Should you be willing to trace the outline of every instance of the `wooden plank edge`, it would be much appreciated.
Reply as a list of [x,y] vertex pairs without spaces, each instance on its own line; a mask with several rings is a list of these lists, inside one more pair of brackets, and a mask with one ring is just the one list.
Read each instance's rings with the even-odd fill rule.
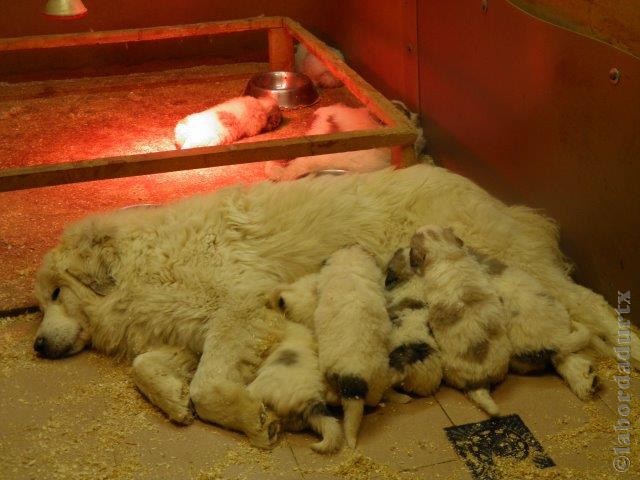
[[310,53],[316,56],[329,70],[333,74],[344,83],[347,88],[368,108],[383,121],[392,126],[403,126],[415,130],[408,120],[388,99],[378,92],[356,72],[334,53],[329,49],[327,45],[295,21],[284,16],[284,24],[292,36],[305,45]]
[[263,141],[175,151],[156,152],[145,154],[111,157],[50,165],[42,165],[0,170],[0,192],[59,185],[63,184],[169,172],[291,158],[321,154],[360,150],[381,147],[390,147],[409,143],[414,135],[413,131],[402,128],[392,128],[388,127],[379,129]]
[[7,38],[0,38],[0,52],[7,51],[38,49],[47,49],[63,47],[82,46],[159,40],[172,39],[258,30],[264,30],[283,26],[283,17],[276,16],[272,17],[254,17],[243,19],[196,23],[192,24],[116,30],[49,35],[28,36]]

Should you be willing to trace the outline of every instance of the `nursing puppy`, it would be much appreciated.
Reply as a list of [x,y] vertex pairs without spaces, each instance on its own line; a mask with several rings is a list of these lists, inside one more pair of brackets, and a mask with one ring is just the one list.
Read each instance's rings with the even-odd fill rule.
[[429,396],[436,392],[442,381],[443,372],[442,359],[437,344],[430,331],[427,322],[429,311],[428,305],[421,299],[423,295],[423,286],[420,278],[411,271],[409,263],[409,247],[396,251],[387,268],[385,284],[388,314],[393,327],[390,343],[389,366],[398,373],[394,384],[411,393],[422,396]]
[[243,96],[234,98],[201,112],[189,115],[178,122],[175,128],[175,144],[182,149],[230,144],[242,138],[256,135],[261,132],[273,130],[280,124],[282,116],[277,101],[270,97],[255,98],[250,96]]
[[[358,245],[338,250],[327,259],[319,273],[305,276],[292,284],[275,290],[271,303],[292,320],[313,326],[318,342],[319,367],[333,391],[340,398],[344,413],[344,428],[347,444],[354,448],[365,405],[376,406],[394,381],[396,373],[389,368],[388,343],[392,328],[387,315],[383,286],[383,274],[372,257]],[[405,397],[389,392],[389,399],[393,401],[405,401]]]
[[467,393],[469,397],[491,415],[498,415],[499,411],[489,392],[489,388],[503,379],[507,372],[512,350],[506,332],[507,312],[495,288],[489,281],[481,266],[464,251],[461,241],[453,233],[452,229],[431,225],[420,227],[411,239],[409,259],[411,268],[422,278],[424,286],[423,297],[429,305],[429,325],[441,352],[444,369],[443,376],[446,383]]
[[322,437],[322,441],[310,445],[313,450],[320,453],[330,453],[338,450],[342,444],[342,431],[338,420],[330,415],[325,405],[326,385],[319,369],[315,341],[311,332],[306,326],[287,321],[283,339],[258,370],[256,378],[247,386],[249,392],[277,414],[284,430],[295,431],[311,428]]
[[533,277],[520,269],[506,265],[495,259],[482,254],[471,248],[466,249],[473,256],[483,268],[504,301],[509,315],[507,334],[512,347],[511,370],[517,373],[525,373],[543,370],[552,366],[581,400],[588,400],[598,388],[598,379],[590,358],[582,353],[575,353],[590,346],[593,336],[586,327],[571,321],[566,308]]
[[365,405],[377,405],[390,385],[387,348],[388,339],[391,333],[391,325],[387,316],[383,286],[384,277],[374,258],[357,245],[338,250],[327,259],[318,276],[318,304],[314,314],[314,323],[319,352],[319,365],[333,389],[341,396],[344,413],[344,430],[348,445],[354,449]]

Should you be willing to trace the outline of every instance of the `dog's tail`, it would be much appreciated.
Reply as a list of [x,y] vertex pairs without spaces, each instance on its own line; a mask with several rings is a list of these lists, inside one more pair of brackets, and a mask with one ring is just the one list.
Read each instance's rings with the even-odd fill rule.
[[[590,330],[582,324],[572,321],[571,324],[572,331],[563,343],[558,350],[558,353],[563,355],[574,353],[587,347],[593,343],[592,339],[594,336]],[[594,343],[594,348],[597,348]]]
[[499,411],[498,407],[491,396],[489,390],[486,388],[480,388],[475,390],[469,390],[466,392],[470,399],[473,401],[491,416],[495,416],[499,415]]
[[586,326],[592,333],[591,346],[602,356],[630,362],[636,370],[640,370],[640,338],[637,330],[631,323],[629,315],[630,293],[622,293],[618,295],[618,311],[608,304],[603,297],[580,285],[569,285],[571,295],[567,295],[563,300],[573,320]]
[[324,402],[313,402],[305,410],[303,414],[309,426],[317,433],[321,436],[322,440],[311,445],[311,449],[319,453],[330,453],[338,451],[341,448],[343,440],[343,433],[338,419],[330,415]]
[[355,448],[357,441],[357,437],[364,411],[364,399],[356,398],[343,398],[342,403],[344,414],[344,429],[347,445],[351,448]]

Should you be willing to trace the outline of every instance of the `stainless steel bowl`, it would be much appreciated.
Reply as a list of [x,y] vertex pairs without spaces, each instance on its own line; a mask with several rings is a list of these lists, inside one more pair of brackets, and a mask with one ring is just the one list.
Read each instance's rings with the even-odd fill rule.
[[253,97],[270,96],[276,100],[280,107],[287,109],[297,108],[311,105],[317,102],[319,98],[318,91],[309,78],[305,75],[300,73],[283,71],[275,71],[257,74],[250,79],[244,93]]

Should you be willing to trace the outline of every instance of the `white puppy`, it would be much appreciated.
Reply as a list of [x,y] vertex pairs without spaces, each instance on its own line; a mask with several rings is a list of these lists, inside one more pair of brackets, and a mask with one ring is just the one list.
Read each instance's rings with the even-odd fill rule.
[[271,97],[256,98],[248,96],[234,98],[201,112],[189,115],[178,122],[175,128],[175,142],[180,149],[230,144],[242,138],[256,135],[261,132],[275,129],[281,122],[281,112],[277,102]]
[[[295,70],[308,76],[314,84],[324,88],[334,88],[342,86],[342,82],[336,78],[318,58],[310,53],[308,51],[304,44],[301,43],[297,45],[295,55]],[[342,60],[344,60],[343,54],[336,48],[328,47],[334,53]]]
[[598,387],[598,379],[590,359],[586,356],[577,352],[589,346],[594,336],[585,326],[572,322],[565,307],[534,278],[522,270],[505,264],[495,259],[482,254],[471,248],[467,248],[468,252],[483,266],[492,283],[498,291],[506,306],[509,316],[507,332],[513,351],[509,369],[517,373],[524,373],[543,370],[552,365],[573,391],[582,400],[588,400]]
[[[308,275],[289,285],[276,290],[271,302],[291,320],[313,326],[318,340],[319,365],[333,391],[341,400],[344,412],[344,427],[347,444],[354,448],[365,405],[377,405],[398,376],[389,368],[388,343],[392,327],[387,315],[383,284],[383,275],[375,260],[358,245],[338,250],[327,259],[319,273]],[[405,401],[402,397],[389,392],[389,399],[393,401]]]
[[388,319],[383,287],[383,274],[373,257],[357,245],[337,250],[326,261],[318,276],[318,304],[314,314],[314,323],[319,349],[319,365],[333,389],[340,394],[344,411],[345,436],[349,446],[354,448],[365,405],[377,405],[390,385],[387,346],[392,327]]
[[306,326],[287,321],[284,331],[284,337],[277,347],[259,368],[256,378],[248,385],[248,391],[278,415],[285,430],[298,431],[309,427],[322,436],[322,441],[311,445],[312,449],[320,453],[327,453],[337,451],[342,446],[342,432],[338,420],[330,415],[325,405],[326,385],[319,369],[315,341],[311,332]]
[[503,379],[508,371],[511,348],[506,332],[507,312],[495,288],[489,281],[481,266],[464,251],[461,240],[456,237],[451,229],[432,225],[420,227],[410,240],[410,266],[422,277],[424,286],[424,298],[430,307],[428,321],[441,353],[443,361],[445,383],[464,391],[490,415],[498,415],[498,409],[489,392],[489,388]]
[[[281,162],[273,161],[266,164],[265,171],[268,177],[277,180],[292,180],[314,172],[330,169],[364,172],[378,170],[390,165],[391,159],[391,151],[387,148],[374,148],[374,149],[301,157],[296,158],[288,162],[283,166]],[[373,118],[367,108],[351,108],[339,103],[330,106],[318,108],[314,113],[314,120],[305,135],[317,135],[379,128],[381,124]]]

